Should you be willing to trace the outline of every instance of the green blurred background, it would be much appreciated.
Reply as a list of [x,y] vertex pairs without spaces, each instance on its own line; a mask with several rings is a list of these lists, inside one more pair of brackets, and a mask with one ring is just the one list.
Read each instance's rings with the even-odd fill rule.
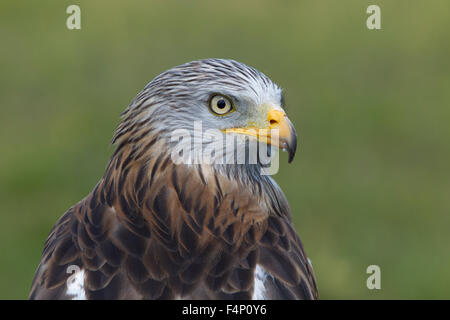
[[[9,0],[0,2],[0,299],[26,298],[48,232],[60,216],[89,192],[101,176],[113,149],[109,143],[121,112],[131,100],[154,76],[171,67],[195,59],[213,57],[232,58],[253,66],[267,74],[285,90],[289,114],[302,138],[295,162],[289,166],[285,160],[276,178],[289,199],[297,228],[314,266],[322,299],[450,298],[450,169],[450,2],[446,0],[421,1],[417,0],[373,1],[360,0],[242,1],[27,1]],[[372,32],[366,28],[366,9],[371,3],[381,6],[382,30]],[[66,29],[66,9],[71,3],[81,6],[82,30]],[[366,267],[373,264],[381,266],[381,290],[368,290],[366,286]]]

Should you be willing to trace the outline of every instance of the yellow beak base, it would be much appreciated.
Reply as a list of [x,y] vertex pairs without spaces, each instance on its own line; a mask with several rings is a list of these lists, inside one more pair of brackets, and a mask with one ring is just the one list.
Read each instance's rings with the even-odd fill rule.
[[253,126],[242,128],[232,128],[223,130],[226,133],[234,133],[243,134],[249,136],[256,137],[258,141],[281,148],[289,153],[288,162],[291,163],[295,155],[297,144],[297,137],[295,129],[283,110],[273,107],[268,111],[267,120],[267,127],[263,128],[258,128]]

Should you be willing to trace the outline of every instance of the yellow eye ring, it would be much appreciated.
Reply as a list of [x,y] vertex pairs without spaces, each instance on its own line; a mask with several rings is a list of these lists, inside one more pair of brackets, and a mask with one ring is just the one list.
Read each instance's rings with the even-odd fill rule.
[[230,99],[222,95],[214,95],[210,98],[209,103],[209,108],[212,113],[219,116],[223,116],[233,111],[233,106]]

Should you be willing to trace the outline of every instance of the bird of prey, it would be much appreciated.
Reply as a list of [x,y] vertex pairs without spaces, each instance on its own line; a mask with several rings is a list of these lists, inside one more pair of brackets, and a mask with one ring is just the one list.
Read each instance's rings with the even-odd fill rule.
[[[297,141],[296,133],[284,110],[281,89],[265,75],[253,68],[233,60],[207,59],[186,63],[164,72],[152,80],[135,98],[124,112],[113,139],[116,148],[108,164],[104,175],[89,195],[67,211],[52,229],[44,245],[43,254],[32,284],[30,299],[317,299],[318,295],[313,271],[293,224],[287,199],[272,177],[264,173],[261,162],[228,163],[217,161],[217,154],[209,161],[174,161],[174,151],[183,139],[174,139],[173,135],[178,129],[196,136],[192,125],[200,120],[203,131],[215,130],[224,137],[234,137],[233,144],[227,143],[215,153],[232,154],[238,149],[249,150],[248,140],[287,150],[291,161],[295,153]],[[185,143],[180,156],[197,145]],[[277,129],[278,139],[271,135]],[[209,145],[207,139],[199,145]]]

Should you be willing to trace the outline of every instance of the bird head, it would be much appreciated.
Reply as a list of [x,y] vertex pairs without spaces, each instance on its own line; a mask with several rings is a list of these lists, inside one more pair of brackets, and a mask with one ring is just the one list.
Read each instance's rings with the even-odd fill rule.
[[[173,68],[154,78],[132,102],[123,114],[123,120],[116,131],[114,142],[121,144],[131,140],[145,149],[144,140],[152,136],[170,143],[166,143],[167,148],[175,148],[175,143],[174,134],[180,131],[195,138],[201,135],[200,146],[209,145],[205,138],[204,132],[209,132],[213,136],[224,139],[213,144],[226,153],[245,145],[252,141],[284,150],[289,153],[289,163],[293,159],[296,150],[297,140],[295,129],[285,113],[282,103],[282,90],[265,75],[253,68],[233,60],[215,59],[207,59],[190,62]],[[189,149],[192,145],[192,140],[188,140]],[[233,141],[232,145],[228,142],[223,143],[222,141]],[[226,139],[232,136],[234,140]]]

